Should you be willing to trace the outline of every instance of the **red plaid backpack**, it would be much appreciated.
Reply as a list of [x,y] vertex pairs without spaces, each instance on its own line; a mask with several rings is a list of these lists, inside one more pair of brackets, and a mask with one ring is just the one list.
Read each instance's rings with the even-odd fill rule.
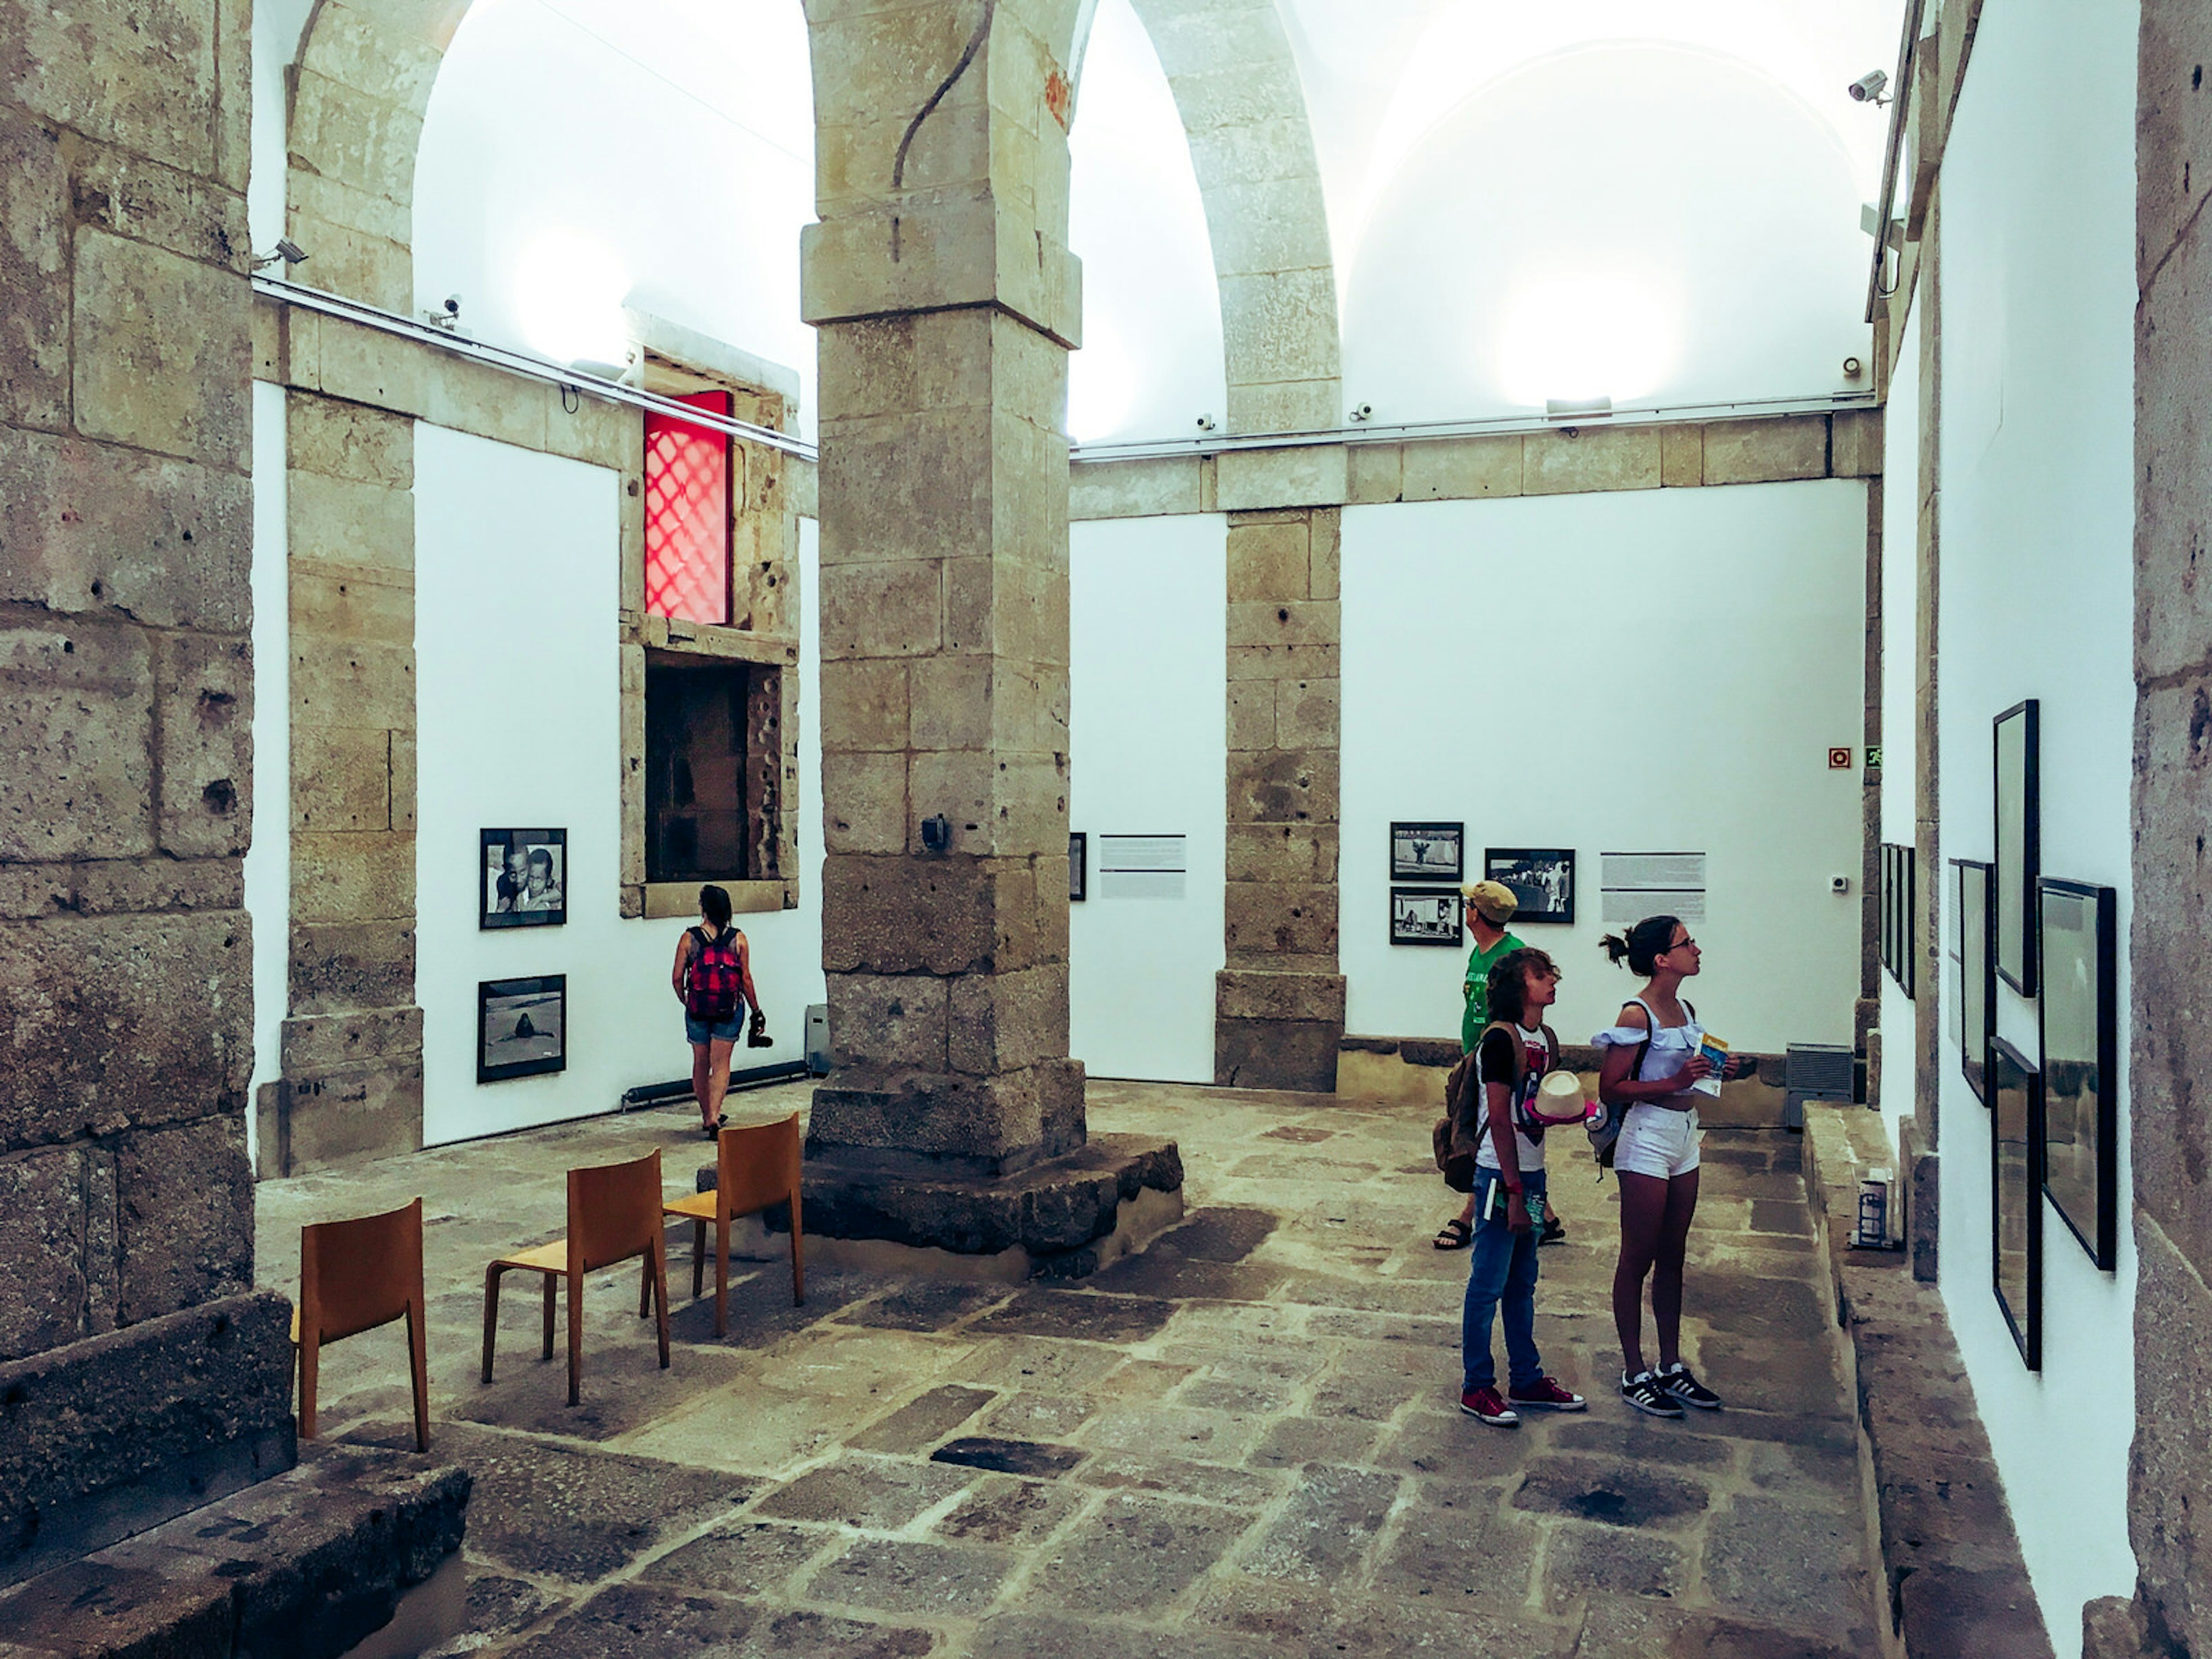
[[697,945],[686,978],[685,1009],[690,1018],[711,1024],[726,1023],[736,1015],[742,994],[737,929],[726,927],[717,939],[708,939],[701,927],[690,929]]

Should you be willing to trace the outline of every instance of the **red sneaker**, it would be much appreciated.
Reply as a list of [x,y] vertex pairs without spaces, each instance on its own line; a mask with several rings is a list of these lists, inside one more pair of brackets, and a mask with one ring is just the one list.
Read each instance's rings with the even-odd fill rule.
[[1565,1412],[1584,1411],[1587,1403],[1584,1398],[1566,1389],[1547,1375],[1533,1384],[1511,1389],[1510,1399],[1516,1406]]
[[1494,1385],[1466,1389],[1461,1396],[1461,1410],[1493,1426],[1514,1427],[1519,1425],[1519,1415],[1502,1400]]

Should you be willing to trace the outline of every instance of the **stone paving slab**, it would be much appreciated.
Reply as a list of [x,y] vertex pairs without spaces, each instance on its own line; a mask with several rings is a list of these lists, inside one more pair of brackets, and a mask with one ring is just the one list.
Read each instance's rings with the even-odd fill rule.
[[[810,1272],[806,1304],[793,1309],[783,1261],[736,1263],[728,1337],[689,1296],[688,1230],[672,1232],[673,1363],[659,1372],[629,1270],[597,1276],[588,1289],[585,1406],[567,1408],[562,1364],[536,1359],[536,1298],[511,1293],[502,1314],[499,1380],[488,1390],[474,1376],[487,1255],[558,1233],[562,1169],[664,1147],[684,1167],[683,1114],[647,1112],[263,1186],[264,1281],[289,1290],[300,1224],[427,1199],[434,1456],[477,1472],[468,1540],[473,1631],[453,1652],[571,1659],[629,1652],[1201,1659],[1475,1653],[1798,1659],[1875,1653],[1876,1602],[1853,1404],[1814,1238],[1766,1206],[1804,1205],[1798,1144],[1784,1133],[1711,1132],[1686,1304],[1685,1351],[1731,1406],[1683,1424],[1641,1419],[1620,1402],[1608,1292],[1615,1243],[1613,1187],[1564,1158],[1555,1194],[1571,1238],[1541,1252],[1538,1334],[1548,1369],[1592,1396],[1590,1411],[1494,1431],[1457,1411],[1459,1306],[1468,1258],[1428,1242],[1456,1203],[1428,1164],[1424,1113],[1317,1097],[1097,1083],[1092,1121],[1182,1146],[1188,1218],[1145,1253],[1079,1285],[1006,1287]],[[325,1351],[325,1431],[404,1444],[404,1348],[369,1335]],[[804,1085],[746,1095],[732,1120],[771,1119],[806,1103]]]

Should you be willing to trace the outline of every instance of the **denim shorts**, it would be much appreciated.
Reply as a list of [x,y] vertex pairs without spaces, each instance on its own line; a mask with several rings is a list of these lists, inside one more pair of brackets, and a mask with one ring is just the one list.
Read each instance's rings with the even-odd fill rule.
[[744,1034],[746,1012],[741,1005],[727,1021],[709,1024],[685,1015],[686,1040],[693,1045],[705,1045],[710,1039],[734,1042]]

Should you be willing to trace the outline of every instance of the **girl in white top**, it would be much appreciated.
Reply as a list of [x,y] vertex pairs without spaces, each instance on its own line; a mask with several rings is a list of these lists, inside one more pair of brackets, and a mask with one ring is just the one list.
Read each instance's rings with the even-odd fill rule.
[[[1622,1243],[1613,1288],[1613,1311],[1625,1361],[1620,1392],[1632,1406],[1651,1415],[1680,1419],[1685,1405],[1718,1410],[1722,1400],[1692,1376],[1679,1353],[1686,1243],[1697,1204],[1699,1134],[1692,1085],[1711,1074],[1711,1065],[1698,1052],[1704,1030],[1678,991],[1684,980],[1700,972],[1699,948],[1676,917],[1656,915],[1601,942],[1611,959],[1647,980],[1640,994],[1623,1006],[1618,1024],[1593,1039],[1604,1052],[1598,1090],[1602,1102],[1630,1108],[1615,1147],[1614,1167],[1620,1182]],[[1641,1343],[1643,1285],[1649,1275],[1658,1343],[1658,1367],[1646,1366]],[[1732,1060],[1723,1075],[1734,1075],[1738,1065]]]

